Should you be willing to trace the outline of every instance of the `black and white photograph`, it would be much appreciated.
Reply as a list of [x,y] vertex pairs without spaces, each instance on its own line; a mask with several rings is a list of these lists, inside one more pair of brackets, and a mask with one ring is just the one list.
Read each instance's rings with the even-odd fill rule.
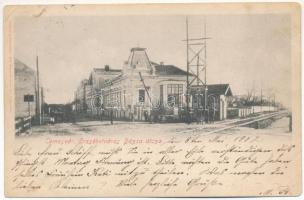
[[[247,16],[166,16],[76,17],[47,17],[43,18],[29,17],[15,19],[14,67],[15,71],[15,105],[16,135],[35,135],[52,134],[52,130],[60,134],[77,134],[73,129],[95,123],[97,128],[106,129],[108,124],[120,126],[122,130],[130,125],[156,124],[166,127],[170,123],[182,123],[175,126],[179,129],[186,124],[198,124],[201,129],[211,127],[216,130],[225,127],[250,127],[258,129],[266,129],[270,132],[277,131],[288,134],[292,134],[291,89],[291,51],[290,47],[291,33],[288,29],[290,25],[290,17],[283,15],[253,15]],[[88,128],[85,133],[98,133]]]
[[219,7],[213,4],[121,5],[104,5],[8,6],[5,11],[5,74],[9,76],[5,81],[6,115],[6,154],[5,189],[7,196],[18,197],[100,197],[104,196],[123,197],[190,197],[231,196],[290,196],[299,195],[301,190],[300,95],[300,45],[300,9],[296,3],[248,4],[223,4]]

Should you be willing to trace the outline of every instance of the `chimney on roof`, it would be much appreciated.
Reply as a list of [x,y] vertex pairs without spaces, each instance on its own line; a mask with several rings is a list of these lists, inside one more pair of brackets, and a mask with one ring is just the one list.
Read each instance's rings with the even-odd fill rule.
[[110,69],[109,65],[105,65],[105,71],[109,71]]
[[162,62],[161,60],[160,65],[163,66],[164,64],[163,60]]

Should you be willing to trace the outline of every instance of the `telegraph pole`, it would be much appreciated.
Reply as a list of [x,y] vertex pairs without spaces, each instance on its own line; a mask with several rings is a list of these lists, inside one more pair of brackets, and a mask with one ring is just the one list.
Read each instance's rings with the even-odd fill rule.
[[186,48],[187,64],[187,81],[186,88],[187,86],[186,91],[186,116],[187,120],[186,118],[187,123],[190,123],[190,117],[189,104],[189,100],[190,96],[189,91],[190,88],[189,87],[190,83],[189,85],[189,40],[188,36],[189,38],[188,31],[188,18],[186,18]]
[[40,116],[41,120],[41,124],[43,124],[43,120],[44,110],[43,111],[44,105],[43,107],[44,103],[44,91],[42,87],[41,88],[41,95],[40,93],[41,97],[41,118]]
[[274,111],[276,111],[276,94],[274,94],[274,103],[273,108],[274,106]]
[[[208,103],[208,94],[207,77],[207,44],[206,27],[206,20],[204,23],[204,39],[205,37],[204,42],[204,62],[203,67],[205,74],[204,78],[205,92],[204,110],[204,115],[206,123],[207,122],[209,122],[209,110],[207,110],[208,108],[207,109]],[[199,80],[199,74],[197,74],[198,78]],[[206,117],[207,115],[207,119]]]
[[30,101],[28,101],[28,106],[29,120],[29,126],[30,130],[31,128],[32,124],[31,126],[32,122],[31,115],[31,110]]
[[263,91],[261,87],[261,100],[260,105],[261,103],[260,108],[260,112],[262,112],[263,104]]
[[38,106],[38,122],[40,126],[41,124],[41,111],[40,96],[40,85],[39,70],[39,65],[38,56],[36,56],[36,63],[37,79],[37,101],[36,99]]

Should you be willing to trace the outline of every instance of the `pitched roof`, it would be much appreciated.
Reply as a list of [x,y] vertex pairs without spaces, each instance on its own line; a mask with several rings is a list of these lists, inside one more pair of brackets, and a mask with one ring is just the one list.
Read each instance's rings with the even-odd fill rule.
[[147,54],[145,50],[146,50],[145,48],[135,47],[136,48],[132,48],[131,51],[128,61],[128,62],[132,68],[140,68],[151,69],[151,64]]
[[155,68],[155,74],[158,75],[162,76],[163,74],[163,76],[168,75],[187,75],[187,72],[173,65],[156,65],[154,66]]
[[[187,74],[187,72],[175,66],[171,65],[158,65],[154,66],[155,68],[155,75],[161,76],[172,75],[181,75],[186,76]],[[123,76],[123,74],[119,74],[119,75],[111,79],[111,81],[115,81],[119,79]]]
[[24,73],[31,74],[35,74],[35,69],[34,71],[31,67],[27,66],[27,65],[16,58],[14,60],[14,67],[15,73]]
[[229,84],[210,84],[212,85],[208,85],[208,94],[223,95],[228,96],[232,96],[232,92],[230,88]]

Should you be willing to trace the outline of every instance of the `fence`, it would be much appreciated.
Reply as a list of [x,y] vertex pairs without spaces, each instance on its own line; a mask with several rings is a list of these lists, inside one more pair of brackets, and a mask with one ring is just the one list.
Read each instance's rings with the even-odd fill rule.
[[23,132],[28,131],[26,130],[30,129],[31,125],[31,121],[32,117],[28,116],[29,117],[20,118],[15,120],[15,134],[18,135]]
[[247,117],[247,116],[255,113],[268,112],[272,112],[277,110],[277,108],[272,106],[254,106],[250,107],[238,108],[239,111],[238,116],[241,117]]

